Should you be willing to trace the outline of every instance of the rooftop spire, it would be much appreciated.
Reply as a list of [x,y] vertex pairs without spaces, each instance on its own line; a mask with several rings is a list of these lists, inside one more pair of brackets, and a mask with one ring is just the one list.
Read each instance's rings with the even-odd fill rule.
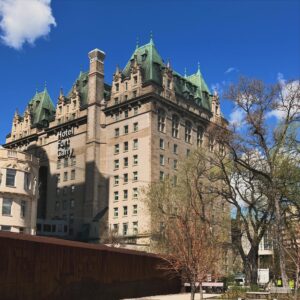
[[153,45],[154,45],[153,34],[152,29],[150,32],[150,44]]
[[187,68],[185,66],[184,71],[184,77],[187,78]]
[[201,74],[200,67],[200,62],[198,60],[198,64],[196,65],[198,65],[197,70],[197,74]]
[[47,91],[47,82],[45,80],[44,85],[44,91]]
[[64,88],[60,87],[60,97],[63,97],[64,96],[63,89]]
[[139,47],[139,36],[137,36],[136,39],[136,49],[140,48]]

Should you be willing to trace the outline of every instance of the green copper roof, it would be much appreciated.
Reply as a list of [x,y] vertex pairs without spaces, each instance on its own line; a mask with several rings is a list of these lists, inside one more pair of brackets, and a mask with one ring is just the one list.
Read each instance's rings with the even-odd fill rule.
[[55,114],[55,108],[46,88],[45,88],[43,92],[37,93],[35,95],[30,101],[28,105],[32,120],[32,125],[35,126],[48,126],[49,120],[50,122],[53,118]]
[[[132,65],[136,62],[141,68],[142,72],[143,82],[149,82],[149,81],[157,83],[158,85],[162,85],[162,71],[168,67],[163,61],[156,48],[152,39],[151,38],[149,43],[142,46],[136,48],[130,59],[126,65],[122,73],[124,77],[129,77],[130,75]],[[196,73],[189,76],[183,76],[176,72],[172,70],[174,81],[174,88],[176,93],[181,95],[187,99],[195,101],[198,105],[203,107],[208,110],[211,110],[211,100],[212,96],[202,75],[198,65],[198,70]]]

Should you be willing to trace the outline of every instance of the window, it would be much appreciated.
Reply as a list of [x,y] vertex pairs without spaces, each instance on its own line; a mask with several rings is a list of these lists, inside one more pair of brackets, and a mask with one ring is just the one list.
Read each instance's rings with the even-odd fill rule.
[[124,168],[127,168],[128,166],[128,157],[124,157],[123,161],[124,165]]
[[198,148],[200,146],[202,146],[203,142],[203,128],[200,126],[198,126],[197,131],[197,144]]
[[175,174],[173,177],[173,186],[176,186],[177,184],[177,177]]
[[68,158],[65,158],[64,161],[64,167],[68,167]]
[[210,137],[209,140],[209,151],[212,152],[214,151],[214,141],[213,137]]
[[134,206],[133,204],[133,215],[137,215],[137,213],[138,207],[136,203]]
[[133,173],[133,181],[137,181],[138,179],[138,173],[139,172],[135,171]]
[[137,235],[138,233],[138,222],[136,221],[134,222],[133,223],[133,235]]
[[160,165],[163,166],[164,166],[164,162],[165,164],[164,159],[164,155],[160,155]]
[[75,176],[76,176],[75,174],[75,170],[73,170],[75,169],[71,170],[71,180],[75,180]]
[[68,172],[64,172],[64,175],[63,180],[66,181],[68,180]]
[[71,193],[74,193],[75,191],[75,185],[71,185]]
[[63,210],[66,210],[67,208],[67,200],[63,200]]
[[127,206],[123,206],[123,216],[127,216],[128,214],[128,207]]
[[25,218],[26,212],[26,202],[23,200],[21,200],[20,209],[20,216],[21,218]]
[[118,217],[118,208],[114,208],[114,217]]
[[133,165],[138,165],[138,155],[134,155],[133,158]]
[[119,100],[117,96],[114,100],[114,104],[118,104]]
[[114,193],[114,201],[118,201],[119,199],[119,193],[120,192],[116,191]]
[[179,117],[177,115],[173,115],[172,118],[172,137],[177,138],[178,138],[179,134],[178,135],[179,131]]
[[187,158],[190,154],[190,149],[187,149],[186,152],[186,156]]
[[133,108],[134,116],[138,114],[138,107],[137,106]]
[[119,83],[116,83],[115,86],[116,93],[117,92],[119,91]]
[[133,125],[133,131],[136,132],[138,131],[138,122],[135,122]]
[[160,181],[163,181],[164,179],[164,172],[162,171],[160,171]]
[[1,228],[2,231],[11,231],[11,226],[8,226],[2,225]]
[[57,169],[60,169],[61,167],[61,161],[62,160],[58,159],[57,164]]
[[178,165],[178,161],[176,160],[174,160],[173,163],[173,169],[175,169],[176,170]]
[[57,184],[60,183],[60,174],[56,174]]
[[16,170],[12,169],[7,169],[6,172],[6,186],[9,186],[14,187],[15,185]]
[[134,150],[138,149],[138,139],[134,139],[133,142],[133,148]]
[[135,91],[137,90],[133,91],[133,98],[137,97],[137,91]]
[[179,145],[175,144],[173,146],[173,152],[174,154],[178,154],[178,146]]
[[160,139],[159,144],[160,149],[163,150],[165,149],[164,139]]
[[71,166],[75,166],[76,164],[76,156],[72,156],[74,157],[71,157]]
[[75,206],[75,200],[74,199],[70,199],[70,208],[74,208]]
[[126,142],[128,141],[124,142],[124,152],[127,152],[128,150],[128,142]]
[[128,183],[128,173],[124,173],[123,177],[124,181],[124,184]]
[[63,189],[63,195],[66,195],[67,193],[67,189],[66,185]]
[[137,76],[135,76],[133,77],[134,81],[134,84],[137,84]]
[[120,176],[116,175],[114,177],[114,185],[119,185],[119,177]]
[[2,206],[2,215],[6,215],[10,216],[11,214],[12,200],[10,199],[3,199]]
[[118,111],[115,115],[115,119],[116,121],[119,120],[119,113]]
[[[127,118],[128,118],[128,110],[125,110],[124,113],[124,117]],[[127,83],[126,82],[126,84],[127,84]]]
[[119,160],[117,159],[118,160],[114,160],[114,169],[119,169]]
[[165,132],[165,124],[166,118],[165,111],[161,109],[159,109],[158,112],[158,131],[163,132]]
[[133,188],[133,197],[134,199],[138,198],[138,188]]
[[125,125],[124,128],[124,134],[128,134],[128,125]]
[[24,174],[24,188],[25,190],[29,190],[30,188],[30,173],[26,172]]
[[128,234],[128,223],[123,223],[123,234],[124,236]]
[[114,145],[114,154],[119,154],[119,144],[115,144],[117,145]]
[[123,198],[124,200],[128,200],[128,190],[123,190]]
[[56,191],[56,195],[59,196],[60,192],[60,188],[57,188]]
[[185,123],[185,142],[190,143],[191,143],[191,136],[192,126],[191,122],[187,121]]
[[225,147],[223,143],[220,143],[219,146],[219,153],[223,156],[225,153]]
[[119,224],[113,224],[113,232],[117,234],[119,230]]
[[115,128],[114,133],[115,138],[116,137],[119,137],[120,132],[119,128]]

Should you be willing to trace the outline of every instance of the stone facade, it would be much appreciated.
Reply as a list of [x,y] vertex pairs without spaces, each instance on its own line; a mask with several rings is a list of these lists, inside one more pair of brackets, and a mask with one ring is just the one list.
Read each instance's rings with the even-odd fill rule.
[[0,229],[4,231],[9,231],[30,234],[35,234],[36,230],[36,217],[38,193],[37,185],[38,183],[38,160],[30,154],[0,148],[0,206],[1,210],[0,219]]
[[[13,120],[12,133],[8,135],[5,148],[25,150],[40,157],[40,195],[38,211],[38,217],[44,220],[65,220],[68,226],[66,238],[90,241],[100,241],[107,229],[114,231],[133,247],[144,249],[149,245],[150,216],[142,200],[142,189],[152,182],[158,181],[168,176],[176,181],[178,164],[196,147],[206,147],[211,151],[217,146],[205,129],[212,122],[225,127],[226,122],[221,114],[218,95],[210,93],[199,69],[195,74],[182,76],[173,70],[170,63],[165,64],[158,53],[152,40],[147,44],[137,48],[123,70],[117,67],[111,86],[104,83],[104,53],[97,48],[89,53],[90,65],[89,72],[80,73],[69,94],[65,96],[61,90],[55,110],[47,101],[49,97],[47,90],[37,93],[23,116],[16,113]],[[41,104],[45,111],[37,115],[33,108]]]

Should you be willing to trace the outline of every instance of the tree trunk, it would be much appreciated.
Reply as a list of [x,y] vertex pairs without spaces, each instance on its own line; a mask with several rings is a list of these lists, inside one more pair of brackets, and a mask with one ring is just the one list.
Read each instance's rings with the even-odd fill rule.
[[276,226],[275,231],[275,236],[278,254],[280,267],[280,271],[282,280],[282,283],[283,287],[287,288],[288,286],[288,278],[286,272],[286,263],[284,250],[283,246],[282,231],[282,222],[281,211],[278,199],[275,199],[275,222]]
[[199,282],[199,288],[200,300],[203,300],[203,293],[202,282]]
[[191,291],[191,295],[190,299],[193,300],[195,299],[195,293],[196,289],[195,285],[195,281],[191,282],[190,281]]
[[299,263],[296,268],[295,284],[294,287],[295,288],[294,295],[294,300],[297,300],[298,293],[299,283],[299,276],[300,268]]
[[255,285],[257,284],[258,274],[258,245],[253,245],[255,246],[252,246],[246,258],[246,261],[244,262],[244,266],[246,278],[246,285]]

